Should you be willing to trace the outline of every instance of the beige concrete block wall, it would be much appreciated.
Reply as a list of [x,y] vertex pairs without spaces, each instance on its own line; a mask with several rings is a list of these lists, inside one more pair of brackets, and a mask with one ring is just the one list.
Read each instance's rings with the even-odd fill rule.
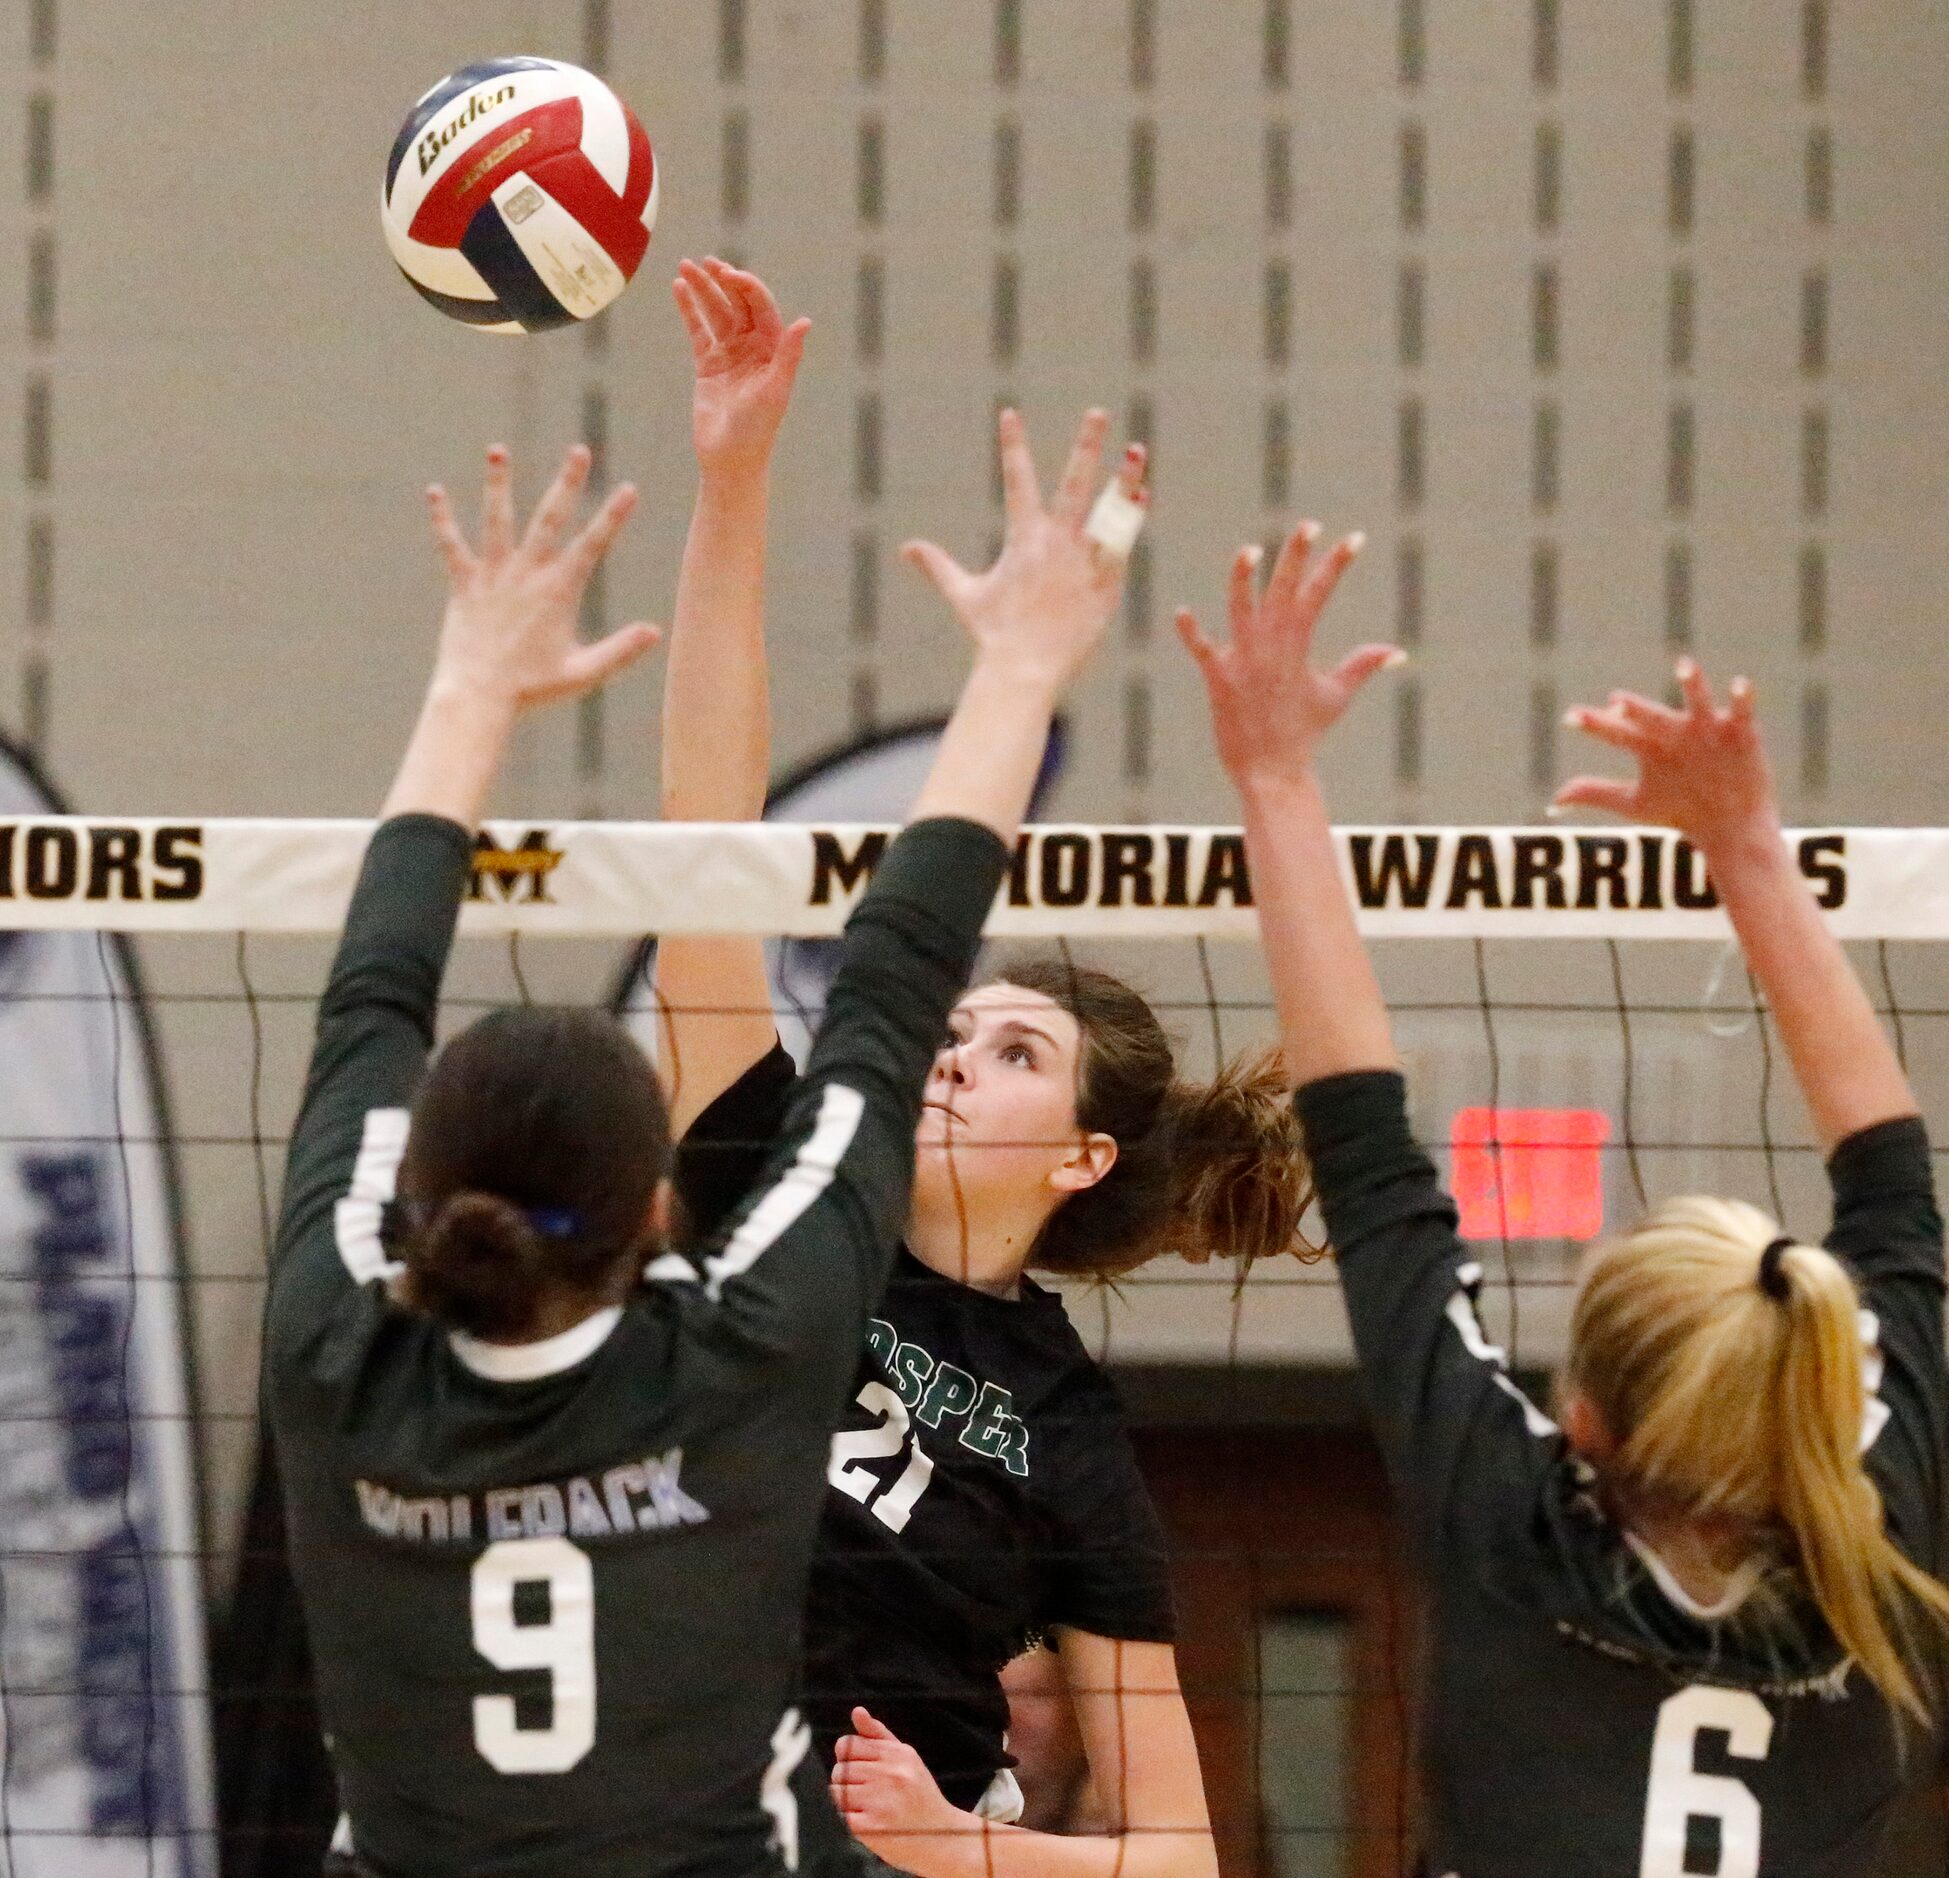
[[[913,531],[979,557],[997,528],[987,441],[996,399],[1020,399],[1049,458],[1079,406],[1102,400],[1154,441],[1160,504],[1127,621],[1076,702],[1077,753],[1057,811],[1078,818],[1218,819],[1229,812],[1168,612],[1182,598],[1213,606],[1230,546],[1311,512],[1374,537],[1337,610],[1337,634],[1414,638],[1413,674],[1367,704],[1336,756],[1337,806],[1348,819],[1526,819],[1568,757],[1552,728],[1560,705],[1618,682],[1657,688],[1679,644],[1758,678],[1793,814],[1814,820],[1942,820],[1940,534],[1949,479],[1949,313],[1940,186],[1949,154],[1949,14],[1924,0],[1682,0],[1604,7],[1532,0],[432,0],[416,5],[29,0],[0,17],[0,148],[22,154],[0,194],[15,312],[0,321],[0,722],[34,737],[59,783],[87,810],[345,815],[374,807],[414,706],[439,597],[416,494],[430,476],[468,485],[481,443],[505,436],[533,475],[590,423],[647,499],[605,589],[610,618],[667,617],[688,500],[687,364],[665,288],[678,256],[716,247],[760,267],[817,329],[778,472],[772,584],[779,761],[952,696],[956,632],[893,551]],[[641,283],[594,331],[495,341],[442,323],[394,277],[375,222],[381,160],[411,97],[465,59],[517,49],[601,62],[646,121],[663,162],[663,218]],[[195,1290],[220,1525],[228,1520],[247,1447],[260,1234],[249,1143],[249,1030],[235,1001],[162,1007],[191,1195]],[[512,814],[647,813],[653,796],[656,680],[649,674],[526,735],[500,799]],[[145,947],[163,988],[230,999],[234,947]],[[284,1010],[258,1091],[260,1133],[286,1125],[303,1023]],[[1146,1347],[1206,1348],[1167,1286],[1132,1333]],[[532,969],[576,993],[601,984],[610,956],[594,946]],[[1266,1344],[1337,1352],[1330,1312]],[[1166,994],[1196,1000],[1191,964],[1159,958],[1147,972]],[[252,963],[298,986],[317,961],[267,950]],[[489,991],[511,989],[499,956],[478,965]]]

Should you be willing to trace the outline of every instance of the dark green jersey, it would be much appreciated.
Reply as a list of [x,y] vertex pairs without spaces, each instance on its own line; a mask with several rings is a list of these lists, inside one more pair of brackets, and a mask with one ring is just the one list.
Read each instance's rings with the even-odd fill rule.
[[[1297,1098],[1375,1427],[1430,1594],[1422,1736],[1429,1872],[1455,1878],[1865,1878],[1887,1871],[1884,1834],[1906,1780],[1932,1766],[1927,1743],[1912,1738],[1906,1762],[1888,1706],[1844,1653],[1795,1580],[1776,1572],[1763,1599],[1737,1587],[1717,1606],[1699,1606],[1650,1547],[1615,1524],[1560,1432],[1517,1389],[1475,1315],[1480,1274],[1456,1234],[1456,1211],[1409,1131],[1401,1076],[1365,1070],[1314,1081]],[[1945,1402],[1943,1236],[1924,1125],[1916,1117],[1882,1122],[1843,1139],[1827,1162],[1835,1209],[1826,1246],[1849,1264],[1859,1287],[1870,1405],[1862,1433],[1865,1468],[1880,1495],[1889,1534],[1910,1558],[1933,1569],[1939,1553]]]
[[361,1862],[383,1878],[743,1878],[808,1864],[839,1831],[795,1709],[801,1622],[828,1447],[906,1211],[921,1088],[1007,857],[990,831],[952,820],[921,824],[893,846],[851,923],[827,1018],[778,1150],[748,1200],[686,1259],[659,1260],[630,1301],[540,1345],[481,1345],[393,1306],[385,1221],[471,853],[463,830],[436,817],[403,816],[375,834],[323,1001],[309,1081],[291,1148],[266,1321],[265,1396],[285,1474],[293,1557],[352,1838]]

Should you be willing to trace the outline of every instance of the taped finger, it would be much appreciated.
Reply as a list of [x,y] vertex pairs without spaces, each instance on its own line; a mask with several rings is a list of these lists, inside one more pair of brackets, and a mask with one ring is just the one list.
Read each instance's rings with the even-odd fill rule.
[[1147,516],[1147,505],[1141,491],[1128,492],[1121,477],[1106,485],[1089,514],[1083,533],[1105,559],[1121,564],[1128,560],[1142,532]]

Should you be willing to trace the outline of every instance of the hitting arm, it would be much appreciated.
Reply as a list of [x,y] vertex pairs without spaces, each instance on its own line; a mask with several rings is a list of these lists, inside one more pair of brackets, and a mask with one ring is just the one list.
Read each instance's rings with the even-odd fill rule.
[[[756,822],[763,814],[770,763],[768,675],[764,628],[764,586],[770,457],[810,327],[805,319],[786,326],[762,280],[718,261],[683,262],[674,292],[691,341],[696,375],[692,434],[701,476],[680,574],[663,704],[661,815],[667,821]],[[771,1046],[775,1035],[762,941],[750,937],[670,936],[658,945],[655,982],[660,1004],[660,1057],[677,1136]]]

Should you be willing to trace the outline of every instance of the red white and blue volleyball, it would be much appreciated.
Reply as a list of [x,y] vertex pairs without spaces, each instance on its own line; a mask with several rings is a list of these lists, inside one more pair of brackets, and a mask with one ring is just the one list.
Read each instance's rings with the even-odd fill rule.
[[644,258],[658,210],[658,176],[650,140],[634,114],[601,79],[577,66],[538,57],[508,57],[469,65],[432,86],[414,105],[391,148],[382,195],[382,221],[392,256],[415,289],[443,314],[485,332],[508,334],[542,332],[592,318],[620,296]]

